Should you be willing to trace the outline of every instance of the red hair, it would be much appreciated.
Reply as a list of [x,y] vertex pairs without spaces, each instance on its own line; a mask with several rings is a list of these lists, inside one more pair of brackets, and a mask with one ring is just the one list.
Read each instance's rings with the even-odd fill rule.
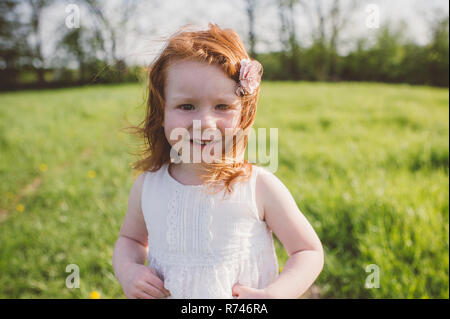
[[[164,91],[167,69],[174,60],[192,60],[216,65],[223,69],[229,77],[237,82],[239,81],[240,61],[249,57],[237,33],[231,29],[222,29],[214,24],[209,24],[208,29],[200,31],[186,31],[184,27],[171,36],[163,50],[150,67],[149,78],[149,87],[145,119],[137,127],[133,127],[139,136],[145,140],[145,146],[141,154],[143,158],[135,162],[132,167],[141,171],[158,171],[163,165],[171,162],[170,155],[171,146],[166,139],[162,125],[164,120]],[[208,185],[222,184],[221,191],[224,187],[230,194],[232,190],[232,184],[241,179],[241,181],[248,179],[252,172],[252,165],[243,158],[248,139],[247,133],[254,123],[256,112],[259,90],[259,86],[252,94],[241,97],[242,108],[238,128],[242,129],[243,135],[236,135],[232,151],[236,148],[237,156],[231,160],[222,153],[222,162],[204,163],[206,174],[202,176],[203,182]],[[241,157],[242,160],[235,159]]]

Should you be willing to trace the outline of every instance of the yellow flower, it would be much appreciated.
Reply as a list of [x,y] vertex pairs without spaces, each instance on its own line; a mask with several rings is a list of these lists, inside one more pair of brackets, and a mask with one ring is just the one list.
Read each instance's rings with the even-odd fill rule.
[[279,269],[279,273],[281,273],[283,269],[283,267],[280,267]]
[[46,164],[42,163],[39,167],[42,172],[46,172],[48,168],[48,166]]
[[93,299],[99,299],[100,297],[100,293],[96,291],[92,291],[90,294],[90,298]]
[[95,171],[91,170],[89,170],[88,174],[89,178],[94,178],[96,175]]
[[24,209],[24,205],[20,204],[19,203],[16,207],[16,209],[18,212],[22,212]]

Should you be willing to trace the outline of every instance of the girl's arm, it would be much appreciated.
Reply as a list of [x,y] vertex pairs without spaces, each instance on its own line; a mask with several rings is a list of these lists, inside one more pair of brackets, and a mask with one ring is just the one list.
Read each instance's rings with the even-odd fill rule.
[[283,245],[289,256],[289,258],[278,278],[264,289],[268,296],[274,298],[298,298],[306,292],[319,275],[323,267],[324,261],[324,254],[321,242],[310,223],[300,211],[294,199],[289,191],[281,181],[274,174],[260,174],[257,179],[256,193],[264,199],[264,208],[265,220],[267,224]]
[[124,269],[126,269],[129,263],[145,264],[147,252],[147,233],[143,216],[141,213],[141,207],[139,197],[141,193],[143,181],[143,174],[141,174],[135,181],[129,195],[128,204],[128,209],[120,231],[119,236],[114,249],[113,260],[113,266],[119,281]]
[[141,197],[144,174],[141,174],[135,181],[131,190],[128,202],[128,209],[115,246],[113,254],[113,266],[116,277],[122,286],[125,294],[129,298],[162,298],[169,295],[168,291],[164,288],[163,282],[157,276],[156,271],[146,266],[145,263],[148,250],[147,243],[148,245],[147,231],[141,208]]
[[305,293],[319,275],[323,267],[324,261],[324,255],[321,243],[313,228],[298,208],[294,199],[289,191],[279,179],[274,174],[261,174],[257,176],[256,187],[256,196],[263,199],[264,214],[266,223],[281,242],[289,255],[289,258],[280,274],[276,280],[263,289],[256,289],[238,284],[233,287],[233,294],[239,298],[247,299],[268,298],[298,298]]

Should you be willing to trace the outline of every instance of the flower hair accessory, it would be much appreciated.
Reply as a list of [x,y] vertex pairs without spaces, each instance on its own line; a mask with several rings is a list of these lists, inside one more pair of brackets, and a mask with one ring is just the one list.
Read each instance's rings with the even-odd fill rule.
[[251,94],[257,89],[260,84],[262,72],[262,66],[258,61],[254,60],[246,59],[242,59],[240,62],[240,73],[238,86],[236,90],[236,93],[239,97],[247,94]]

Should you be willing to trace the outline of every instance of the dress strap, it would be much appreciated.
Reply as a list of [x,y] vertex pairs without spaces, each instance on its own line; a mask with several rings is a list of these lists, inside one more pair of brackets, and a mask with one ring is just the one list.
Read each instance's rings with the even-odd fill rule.
[[251,200],[255,205],[256,207],[256,183],[257,177],[259,173],[260,168],[258,166],[254,165],[252,165],[252,175],[250,179],[250,188]]
[[145,171],[141,174],[144,174],[144,179],[142,187],[141,200],[141,207],[143,215],[145,216],[150,213],[151,201],[150,196],[152,195],[151,188],[152,181],[153,175],[152,177],[152,172],[148,171]]

